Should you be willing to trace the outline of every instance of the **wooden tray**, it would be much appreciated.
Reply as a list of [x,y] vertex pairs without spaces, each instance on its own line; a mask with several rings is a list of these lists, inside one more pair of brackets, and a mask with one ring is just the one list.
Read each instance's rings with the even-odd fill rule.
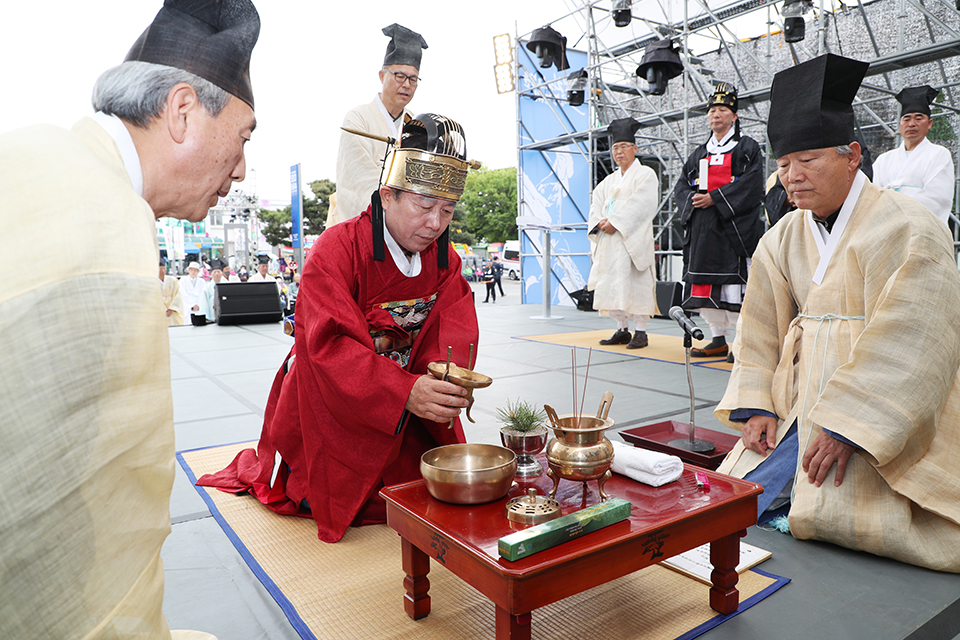
[[717,448],[709,454],[692,452],[672,446],[669,442],[676,439],[689,437],[689,424],[671,420],[618,432],[625,441],[640,447],[677,456],[683,461],[713,470],[717,468],[739,439],[737,435],[719,432],[695,426],[695,438],[713,443]]

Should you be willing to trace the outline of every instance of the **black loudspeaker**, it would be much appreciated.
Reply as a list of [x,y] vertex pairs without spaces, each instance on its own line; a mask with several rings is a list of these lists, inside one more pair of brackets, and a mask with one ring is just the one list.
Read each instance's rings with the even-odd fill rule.
[[222,282],[216,285],[215,305],[218,325],[229,325],[279,322],[284,318],[277,283],[272,282]]
[[658,310],[657,318],[668,318],[668,312],[674,306],[680,306],[682,299],[683,287],[682,283],[678,282],[658,281],[656,284],[656,295]]

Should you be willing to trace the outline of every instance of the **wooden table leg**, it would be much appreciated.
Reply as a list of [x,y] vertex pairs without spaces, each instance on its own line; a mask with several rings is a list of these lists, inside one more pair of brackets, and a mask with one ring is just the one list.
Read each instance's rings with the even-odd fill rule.
[[739,593],[736,587],[738,580],[738,574],[736,568],[739,561],[739,539],[746,532],[737,532],[718,540],[711,542],[710,556],[714,569],[711,574],[712,587],[710,591],[710,607],[722,614],[732,613],[738,609],[739,603]]
[[531,636],[531,614],[527,613],[514,616],[507,610],[497,606],[496,609],[496,640],[530,640]]
[[402,565],[406,576],[403,581],[406,592],[404,598],[404,608],[406,613],[415,620],[426,617],[430,613],[431,603],[428,593],[430,584],[427,575],[430,569],[430,557],[404,538],[401,538],[402,546]]

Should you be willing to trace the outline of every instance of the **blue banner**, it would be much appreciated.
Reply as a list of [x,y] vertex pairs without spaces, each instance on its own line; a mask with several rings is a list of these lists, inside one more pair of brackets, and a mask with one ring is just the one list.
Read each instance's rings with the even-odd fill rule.
[[300,187],[300,164],[291,166],[290,178],[291,196],[291,210],[292,226],[291,231],[292,241],[291,245],[293,249],[301,248],[302,226],[302,197]]
[[[591,265],[586,224],[589,218],[590,197],[588,144],[584,140],[543,150],[523,149],[519,161],[519,216],[555,230],[550,233],[550,299],[552,305],[575,306],[568,293],[580,290],[586,285]],[[566,99],[565,76],[588,64],[587,53],[569,49],[566,53],[571,68],[560,73],[553,68],[540,68],[538,62],[520,40],[515,48],[519,67],[517,85],[519,92],[520,145],[527,145],[589,129],[588,104],[572,107]],[[537,303],[543,300],[543,256],[545,233],[533,229],[520,232],[523,278],[522,303]]]

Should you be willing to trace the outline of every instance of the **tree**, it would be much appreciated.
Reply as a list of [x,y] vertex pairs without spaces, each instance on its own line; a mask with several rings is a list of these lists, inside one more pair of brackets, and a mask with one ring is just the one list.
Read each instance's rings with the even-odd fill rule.
[[[330,196],[336,189],[336,184],[326,178],[308,183],[312,197],[304,197],[303,202],[303,235],[320,235],[324,230],[329,208]],[[260,210],[257,215],[266,223],[262,233],[272,247],[291,243],[292,224],[291,207],[289,206],[277,211]]]
[[475,235],[467,230],[466,221],[466,212],[462,205],[458,203],[454,210],[453,219],[449,225],[451,242],[462,243],[471,246],[476,243]]
[[484,237],[490,242],[499,242],[518,238],[516,225],[517,207],[516,168],[511,168],[493,170],[483,169],[468,174],[464,192],[460,202],[465,212],[465,229],[478,237]]

